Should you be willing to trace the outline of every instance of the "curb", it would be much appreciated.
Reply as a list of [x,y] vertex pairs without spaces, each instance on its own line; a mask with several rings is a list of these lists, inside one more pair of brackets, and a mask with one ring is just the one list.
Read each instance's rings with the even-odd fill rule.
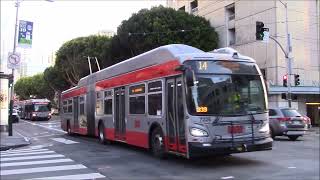
[[28,142],[24,144],[11,145],[7,146],[2,146],[0,147],[0,151],[5,151],[11,149],[17,148],[29,145],[32,143]]
[[14,144],[10,145],[11,144],[7,145],[9,144],[0,144],[0,151],[5,151],[11,149],[17,148],[29,145],[31,144],[30,139],[17,132],[16,133],[26,142]]

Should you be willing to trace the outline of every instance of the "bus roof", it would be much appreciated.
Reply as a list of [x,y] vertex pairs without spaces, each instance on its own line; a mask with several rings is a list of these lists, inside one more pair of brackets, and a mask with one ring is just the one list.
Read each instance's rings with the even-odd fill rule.
[[106,79],[130,72],[152,66],[165,63],[169,61],[176,60],[182,64],[184,61],[189,60],[205,59],[208,60],[230,60],[239,61],[256,62],[251,58],[247,57],[240,54],[231,48],[223,48],[219,49],[209,52],[205,52],[201,50],[194,47],[182,44],[172,44],[159,47],[144,53],[121,62],[101,70],[80,79],[77,86],[67,90],[62,93],[65,93],[71,91],[80,87]]

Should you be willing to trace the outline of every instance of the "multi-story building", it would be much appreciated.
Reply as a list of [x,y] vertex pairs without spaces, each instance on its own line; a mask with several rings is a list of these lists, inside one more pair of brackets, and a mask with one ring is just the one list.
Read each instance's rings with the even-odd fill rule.
[[287,3],[288,21],[288,31],[291,35],[293,63],[292,69],[292,73],[300,75],[300,85],[296,86],[293,80],[295,76],[291,75],[291,81],[293,97],[292,107],[298,109],[301,113],[306,114],[312,119],[313,123],[317,122],[319,125],[320,107],[320,52],[319,48],[320,44],[319,39],[319,12],[320,0],[315,0],[303,1],[305,0],[288,1],[272,0],[264,1],[256,0],[254,1],[247,0],[167,0],[167,6],[206,18],[219,34],[219,46],[224,47],[228,46],[237,50],[241,53],[252,57],[256,60],[266,80],[269,94],[269,107],[279,107],[288,106],[287,100],[283,99],[282,93],[287,93],[287,87],[283,87],[283,77],[287,72],[287,61],[284,54],[279,45],[276,44],[271,38],[267,44],[256,40],[256,22],[260,21],[264,23],[264,27],[269,28],[270,35],[274,38],[286,49],[287,40],[286,37],[286,14],[285,3]]

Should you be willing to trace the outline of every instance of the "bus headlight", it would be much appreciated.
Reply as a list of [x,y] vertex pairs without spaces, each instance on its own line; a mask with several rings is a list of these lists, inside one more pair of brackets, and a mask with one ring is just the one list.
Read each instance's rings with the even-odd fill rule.
[[204,137],[208,136],[208,133],[204,130],[196,128],[190,128],[190,134],[193,136],[200,137]]
[[34,112],[32,115],[33,117],[37,116]]
[[262,127],[259,129],[259,132],[262,133],[268,133],[269,131],[269,123],[263,123]]

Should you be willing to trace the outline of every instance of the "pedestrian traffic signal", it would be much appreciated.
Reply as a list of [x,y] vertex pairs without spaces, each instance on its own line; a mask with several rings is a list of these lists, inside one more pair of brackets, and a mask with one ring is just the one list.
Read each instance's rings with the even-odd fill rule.
[[287,75],[284,75],[283,78],[283,86],[286,87],[287,87],[287,82],[288,78]]
[[263,40],[264,34],[264,23],[259,21],[256,21],[256,40]]
[[299,77],[301,77],[297,74],[295,74],[294,77],[295,86],[299,86],[300,85],[300,81]]

